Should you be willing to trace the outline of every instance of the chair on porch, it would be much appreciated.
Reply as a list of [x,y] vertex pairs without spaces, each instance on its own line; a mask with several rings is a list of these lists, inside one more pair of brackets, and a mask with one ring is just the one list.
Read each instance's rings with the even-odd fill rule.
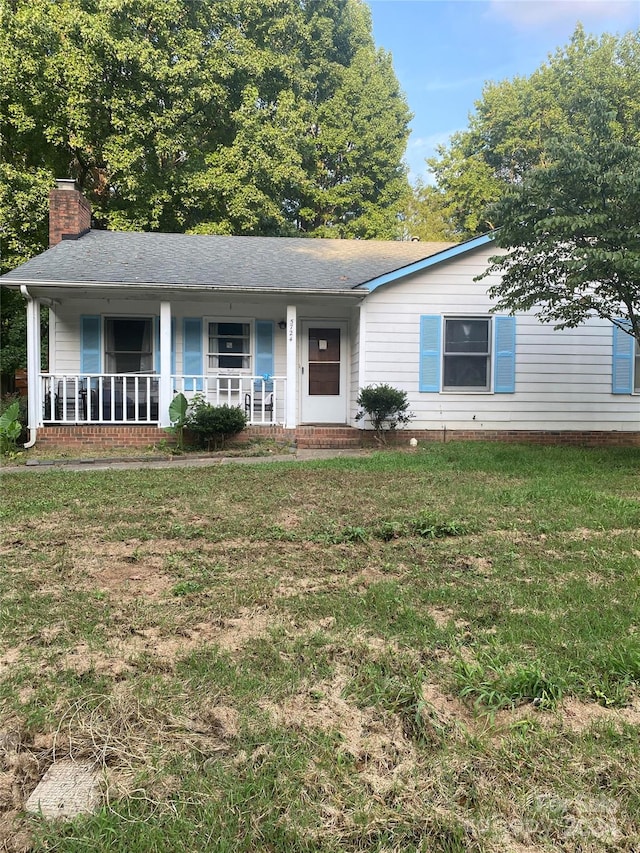
[[74,377],[58,380],[56,392],[54,396],[54,416],[56,421],[73,422],[87,419],[86,383]]
[[[260,393],[246,393],[244,405],[246,414],[248,419],[252,419],[252,416],[256,414],[262,417],[262,412],[269,421],[273,420],[273,392],[269,392],[263,395]],[[253,403],[253,412],[252,409],[252,401]]]

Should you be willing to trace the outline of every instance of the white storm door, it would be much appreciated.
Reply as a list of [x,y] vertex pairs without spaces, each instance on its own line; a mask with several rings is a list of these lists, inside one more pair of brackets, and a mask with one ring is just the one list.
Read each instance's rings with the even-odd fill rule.
[[347,346],[346,323],[336,323],[307,321],[302,323],[301,423],[346,423],[347,411]]

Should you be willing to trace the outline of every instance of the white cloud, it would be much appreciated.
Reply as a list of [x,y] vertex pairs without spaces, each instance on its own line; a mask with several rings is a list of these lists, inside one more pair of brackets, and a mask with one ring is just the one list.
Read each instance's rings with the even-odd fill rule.
[[412,134],[409,140],[405,156],[405,161],[409,168],[409,179],[412,184],[418,179],[428,184],[434,184],[435,180],[433,176],[428,170],[425,160],[435,155],[437,146],[447,144],[455,130],[434,133],[426,136],[416,136]]
[[439,145],[447,143],[450,137],[455,131],[440,132],[434,133],[424,137],[411,137],[408,147],[411,149],[419,151],[435,151],[435,148]]
[[543,27],[556,22],[581,21],[585,24],[598,21],[610,21],[612,25],[625,27],[640,26],[640,12],[637,0],[490,0],[489,14],[508,21],[517,28],[536,27]]

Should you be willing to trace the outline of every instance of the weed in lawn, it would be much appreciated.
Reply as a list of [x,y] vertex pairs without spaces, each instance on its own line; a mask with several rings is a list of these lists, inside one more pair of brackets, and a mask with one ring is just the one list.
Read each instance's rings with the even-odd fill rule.
[[504,708],[513,708],[523,703],[531,703],[538,708],[553,708],[563,695],[563,688],[561,684],[548,678],[537,664],[507,668],[469,663],[460,658],[453,667],[459,693],[462,698],[472,700],[477,709],[497,710]]
[[177,597],[183,597],[196,594],[202,591],[203,587],[202,584],[195,580],[184,580],[174,585],[171,590],[172,594]]
[[391,541],[402,537],[408,534],[409,528],[405,522],[399,521],[385,521],[381,524],[377,533],[378,537],[384,541]]
[[461,536],[470,532],[472,528],[469,523],[456,520],[448,520],[444,521],[428,513],[423,513],[410,521],[409,526],[418,536],[428,539],[437,539],[447,537]]

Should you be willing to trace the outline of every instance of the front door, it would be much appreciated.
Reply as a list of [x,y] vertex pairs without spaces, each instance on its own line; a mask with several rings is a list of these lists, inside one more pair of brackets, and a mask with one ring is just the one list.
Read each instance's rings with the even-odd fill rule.
[[302,330],[301,423],[346,423],[347,413],[346,324],[308,321],[302,324]]

